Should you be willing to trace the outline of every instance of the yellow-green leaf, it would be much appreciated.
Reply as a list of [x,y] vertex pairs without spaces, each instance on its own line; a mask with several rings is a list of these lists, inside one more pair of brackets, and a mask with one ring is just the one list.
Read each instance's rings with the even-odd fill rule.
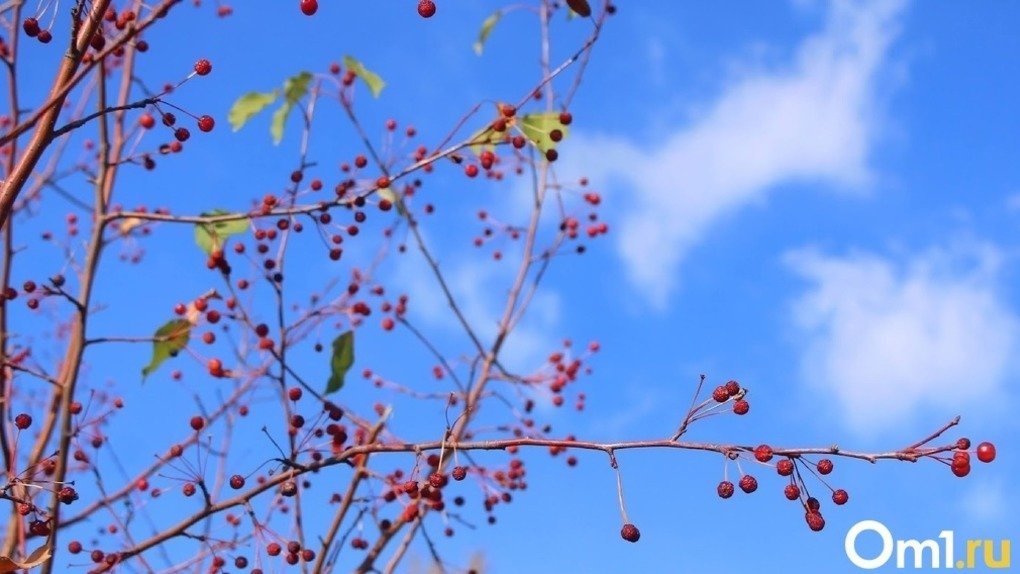
[[275,101],[278,96],[278,91],[274,90],[275,91],[262,93],[258,92],[250,92],[245,94],[238,98],[228,112],[228,119],[234,132],[239,130],[253,117]]
[[469,146],[472,152],[478,155],[487,150],[490,151],[495,151],[495,145],[503,140],[505,134],[497,132],[489,125],[473,134],[468,141],[470,144]]
[[373,96],[377,98],[386,84],[378,75],[364,67],[362,63],[351,56],[347,55],[343,58],[345,67],[363,80],[369,88]]
[[546,112],[526,115],[520,118],[518,125],[525,136],[543,153],[557,146],[559,142],[553,141],[550,135],[555,129],[561,132],[560,142],[568,136],[568,128],[559,122],[559,112]]
[[291,111],[308,92],[310,83],[313,77],[311,73],[304,71],[286,79],[283,87],[284,101],[274,113],[271,120],[270,131],[274,145],[278,145],[282,140],[286,121]]
[[149,364],[142,371],[143,379],[153,372],[167,359],[176,356],[178,352],[186,347],[189,341],[192,324],[185,319],[173,319],[162,326],[156,331],[153,337],[153,354]]
[[484,20],[477,39],[473,46],[475,53],[480,56],[483,52],[484,46],[494,27],[499,21],[503,15],[503,10],[498,10]]
[[293,106],[289,100],[283,103],[273,114],[270,126],[270,131],[274,145],[278,145],[282,140],[286,120]]
[[[201,223],[195,225],[195,242],[207,254],[211,254],[213,250],[218,248],[222,249],[226,239],[231,236],[246,232],[250,226],[246,219],[235,219],[237,220],[220,221],[213,223]],[[200,214],[204,217],[212,217],[231,214],[227,211],[220,208]]]
[[342,388],[344,384],[344,378],[347,372],[353,364],[354,360],[354,336],[353,331],[346,331],[337,337],[332,344],[332,354],[330,363],[331,373],[325,392],[327,394],[334,392]]

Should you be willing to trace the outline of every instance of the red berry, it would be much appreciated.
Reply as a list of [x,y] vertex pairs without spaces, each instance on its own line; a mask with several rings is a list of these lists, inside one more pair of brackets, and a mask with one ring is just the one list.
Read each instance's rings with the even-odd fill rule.
[[779,461],[776,465],[777,473],[782,476],[788,476],[792,474],[794,470],[794,462],[790,459],[784,459]]
[[763,463],[769,462],[773,457],[773,449],[769,445],[764,444],[757,446],[754,452],[755,459]]
[[845,504],[848,500],[848,494],[844,489],[839,489],[833,492],[832,497],[833,502],[837,505],[841,505]]
[[435,15],[436,11],[436,3],[432,0],[420,0],[417,9],[420,16],[424,18],[430,18]]
[[196,491],[196,487],[194,483],[188,482],[182,486],[182,492],[186,497],[190,497],[194,495]]
[[784,494],[787,499],[792,501],[798,499],[800,495],[800,489],[796,484],[790,483],[784,489]]
[[978,460],[984,463],[991,463],[996,457],[996,449],[993,443],[985,441],[979,444],[976,452]]
[[317,0],[301,0],[300,5],[300,9],[303,14],[307,16],[312,16],[317,12],[318,8],[318,4]]
[[466,468],[462,466],[457,466],[452,469],[451,474],[455,481],[459,481],[463,480],[466,476],[467,472]]
[[30,427],[32,423],[32,418],[29,414],[25,413],[21,413],[16,416],[14,421],[16,427],[20,430],[24,430]]
[[729,481],[721,481],[717,487],[717,493],[721,498],[726,499],[730,498],[734,493],[735,489],[733,483]]
[[190,420],[190,425],[193,430],[198,431],[202,429],[205,425],[205,421],[204,421],[203,417],[195,415]]
[[758,485],[757,480],[751,475],[745,475],[740,478],[739,484],[740,488],[746,493],[753,493],[757,489]]
[[199,59],[194,65],[194,70],[198,75],[203,76],[208,75],[212,70],[212,65],[210,61],[206,59]]
[[820,459],[817,464],[817,469],[819,473],[823,475],[827,475],[831,473],[833,469],[833,462],[829,459]]
[[139,119],[139,125],[145,129],[151,129],[155,124],[155,120],[153,116],[148,113],[144,113]]
[[749,404],[745,399],[741,399],[734,402],[733,407],[733,412],[738,415],[743,415],[749,412]]
[[391,180],[385,175],[379,177],[376,182],[376,187],[380,189],[386,188],[390,187]]
[[78,495],[74,488],[69,486],[63,486],[58,493],[58,498],[60,502],[67,505],[71,504],[78,499]]
[[174,137],[180,142],[184,142],[190,138],[190,131],[186,128],[181,127],[176,129],[174,133]]
[[245,484],[245,478],[238,474],[236,474],[230,477],[229,482],[230,487],[236,490],[243,488]]
[[280,554],[282,550],[281,544],[274,542],[270,542],[272,543],[267,544],[266,549],[267,554],[271,556],[276,556]]
[[726,390],[725,386],[717,386],[713,391],[712,396],[714,400],[720,403],[727,401],[729,399],[729,395]]
[[300,400],[303,395],[303,390],[299,387],[293,387],[288,390],[288,396],[291,401],[296,401]]
[[806,506],[809,511],[818,511],[820,508],[820,504],[817,499],[813,497],[809,497],[806,502]]
[[474,164],[470,164],[465,167],[465,175],[470,178],[473,178],[477,176],[479,172],[478,166]]
[[559,114],[559,120],[560,124],[566,126],[571,124],[572,120],[572,113],[564,111]]
[[730,396],[734,396],[738,394],[741,388],[739,384],[736,380],[729,380],[725,385],[726,390]]
[[621,537],[625,540],[633,543],[638,541],[640,537],[640,531],[634,524],[628,523],[624,524],[621,530]]
[[211,132],[215,125],[215,121],[210,115],[204,115],[199,118],[198,123],[198,128],[203,132]]
[[24,20],[22,26],[25,33],[30,37],[36,37],[40,31],[40,27],[37,19],[33,17],[29,17]]
[[969,438],[964,437],[959,439],[957,443],[957,449],[962,450],[967,450],[971,447],[971,442]]
[[806,513],[805,518],[809,528],[813,531],[820,531],[825,527],[825,522],[821,514],[816,511],[811,511]]
[[962,478],[966,476],[970,473],[971,468],[969,462],[965,463],[957,464],[955,461],[951,466],[951,470],[955,476]]

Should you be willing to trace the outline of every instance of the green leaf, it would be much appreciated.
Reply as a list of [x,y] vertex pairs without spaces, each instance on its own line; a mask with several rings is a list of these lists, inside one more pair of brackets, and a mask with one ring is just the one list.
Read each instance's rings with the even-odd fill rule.
[[519,126],[524,135],[543,153],[557,146],[559,142],[554,142],[549,135],[553,130],[559,130],[562,135],[560,142],[568,136],[568,128],[559,122],[559,112],[547,112],[526,115],[520,118]]
[[346,331],[337,337],[332,344],[332,354],[330,362],[331,370],[331,374],[324,394],[330,394],[342,388],[344,384],[344,377],[352,365],[354,360],[354,335],[352,331]]
[[153,337],[153,354],[149,364],[142,371],[143,379],[153,372],[167,359],[174,356],[188,344],[192,324],[184,319],[174,319],[161,326],[155,333]]
[[364,67],[361,62],[349,55],[345,55],[344,60],[345,67],[350,70],[363,80],[368,86],[373,96],[377,98],[386,84],[378,75]]
[[285,80],[283,88],[284,101],[278,109],[273,114],[270,126],[270,131],[274,145],[278,145],[282,140],[286,121],[293,108],[309,92],[309,85],[313,77],[310,72],[302,72]]
[[308,93],[309,89],[309,85],[313,77],[311,72],[303,71],[285,80],[283,88],[286,101],[292,104],[296,103]]
[[477,39],[473,46],[475,53],[480,56],[483,52],[484,46],[494,27],[499,21],[503,15],[503,10],[498,10],[484,20]]
[[[246,219],[236,219],[238,220],[221,221],[213,223],[204,223],[196,224],[195,231],[195,242],[206,254],[211,254],[214,249],[223,247],[225,240],[231,236],[246,232],[250,226]],[[202,213],[202,217],[212,217],[231,214],[227,211],[222,209],[214,209],[213,211]]]
[[247,93],[238,98],[228,112],[228,120],[235,132],[240,129],[253,117],[275,101],[278,96],[278,91],[266,92],[267,93],[253,92]]

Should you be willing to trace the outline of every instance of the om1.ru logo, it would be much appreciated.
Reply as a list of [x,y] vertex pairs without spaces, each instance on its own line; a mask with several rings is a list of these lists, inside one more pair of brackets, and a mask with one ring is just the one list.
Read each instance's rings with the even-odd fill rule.
[[[1010,539],[999,540],[998,549],[992,540],[972,539],[964,540],[962,558],[956,559],[956,544],[954,530],[941,530],[937,539],[917,540],[894,540],[891,532],[884,524],[875,520],[863,520],[851,527],[845,538],[845,552],[849,560],[856,566],[863,569],[876,569],[886,565],[895,554],[895,568],[963,569],[975,568],[980,560],[984,567],[995,569],[1009,568],[1011,564],[1010,547]],[[881,540],[881,548],[877,555],[870,557],[862,556],[857,548],[857,537],[867,531],[877,533]],[[912,566],[907,566],[908,554],[912,557]]]

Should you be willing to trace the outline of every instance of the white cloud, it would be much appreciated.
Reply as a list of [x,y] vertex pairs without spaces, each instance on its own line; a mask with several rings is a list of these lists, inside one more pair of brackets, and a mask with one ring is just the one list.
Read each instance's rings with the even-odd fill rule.
[[678,268],[689,250],[699,242],[716,220],[750,203],[762,200],[770,189],[786,181],[816,181],[848,188],[860,186],[869,180],[867,157],[877,131],[876,78],[897,28],[896,21],[904,2],[900,0],[853,1],[833,0],[824,30],[801,41],[791,62],[779,69],[743,71],[691,124],[678,127],[663,141],[635,143],[630,138],[613,136],[578,137],[569,157],[597,182],[618,181],[628,192],[629,211],[623,215],[618,237],[618,251],[626,263],[630,280],[658,306],[663,306],[676,281]]
[[813,286],[793,303],[794,320],[803,335],[802,374],[811,386],[824,392],[851,428],[864,433],[876,433],[899,424],[924,406],[937,407],[953,415],[966,403],[986,403],[990,397],[1003,396],[1005,384],[1013,370],[1020,323],[1000,297],[996,283],[1001,254],[990,245],[969,244],[928,251],[901,263],[870,254],[829,256],[807,248],[786,255],[787,264]]

